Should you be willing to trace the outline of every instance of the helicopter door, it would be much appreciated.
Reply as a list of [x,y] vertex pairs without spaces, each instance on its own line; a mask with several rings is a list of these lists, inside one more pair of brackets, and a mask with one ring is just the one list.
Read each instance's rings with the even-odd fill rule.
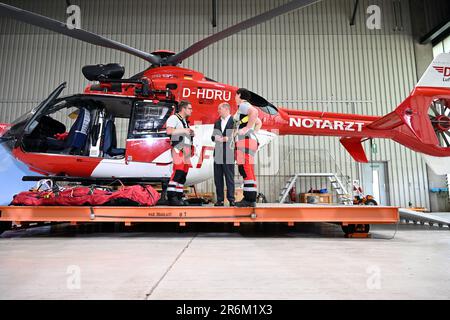
[[155,103],[151,101],[137,101],[133,107],[133,112],[130,123],[126,149],[126,160],[140,162],[159,162],[161,158],[170,148],[169,138],[166,133],[166,129],[165,125],[167,120],[172,113],[174,108],[174,104],[163,102]]
[[45,113],[48,107],[52,106],[52,102],[56,99],[65,88],[67,83],[63,82],[58,88],[53,91],[47,99],[43,101],[36,111],[25,125],[23,133],[25,135],[30,134],[35,128],[39,123],[39,119],[41,115]]
[[14,121],[10,129],[7,133],[7,138],[11,139],[16,138],[16,146],[20,145],[24,136],[31,133],[36,127],[39,123],[40,116],[41,116],[46,112],[48,108],[52,106],[55,100],[66,87],[66,81],[57,87],[51,94],[36,107],[27,113],[23,115]]

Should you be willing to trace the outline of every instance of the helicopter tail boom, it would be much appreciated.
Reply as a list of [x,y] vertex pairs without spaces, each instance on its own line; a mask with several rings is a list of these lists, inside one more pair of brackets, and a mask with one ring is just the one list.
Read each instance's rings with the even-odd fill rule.
[[[293,135],[336,136],[341,137],[340,141],[344,147],[357,162],[368,162],[363,146],[363,142],[372,138],[378,138],[391,139],[417,152],[443,160],[432,163],[443,163],[446,158],[450,159],[450,53],[444,53],[435,58],[409,96],[391,112],[384,116],[374,116],[313,111],[290,110],[283,108],[279,108],[282,123],[278,127],[281,135]],[[450,171],[450,162],[445,171]]]
[[[410,95],[392,112],[380,118],[365,126],[362,132],[369,131],[376,134],[367,137],[376,137],[378,132],[382,133],[391,132],[393,140],[415,151],[422,153],[425,160],[436,174],[450,174],[450,53],[443,53],[436,57],[427,69]],[[341,142],[355,160],[365,162],[367,161],[361,145],[361,139],[351,138],[342,138]]]

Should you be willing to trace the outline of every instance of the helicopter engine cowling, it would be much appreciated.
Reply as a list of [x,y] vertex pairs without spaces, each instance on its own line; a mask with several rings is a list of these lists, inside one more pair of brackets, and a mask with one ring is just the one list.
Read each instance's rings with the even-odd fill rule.
[[90,81],[113,80],[117,80],[122,78],[125,72],[125,68],[121,65],[116,63],[105,64],[89,65],[82,67],[82,72],[86,79]]

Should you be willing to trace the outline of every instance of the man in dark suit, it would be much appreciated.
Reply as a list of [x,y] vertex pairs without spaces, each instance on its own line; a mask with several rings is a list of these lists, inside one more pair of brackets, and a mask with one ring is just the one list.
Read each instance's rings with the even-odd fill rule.
[[214,127],[213,134],[211,138],[215,143],[214,158],[214,178],[216,189],[217,201],[215,206],[224,206],[224,176],[226,181],[227,191],[227,198],[231,206],[235,206],[235,202],[234,191],[235,193],[234,178],[235,163],[234,156],[234,149],[231,144],[233,131],[233,118],[230,113],[230,105],[227,103],[221,103],[218,107],[218,111],[220,118],[215,122]]

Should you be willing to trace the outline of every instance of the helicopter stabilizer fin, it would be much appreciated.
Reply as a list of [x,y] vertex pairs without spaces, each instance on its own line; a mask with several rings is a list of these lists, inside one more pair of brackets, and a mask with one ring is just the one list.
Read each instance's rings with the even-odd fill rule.
[[344,137],[339,140],[344,147],[350,154],[355,161],[360,162],[367,163],[368,161],[367,157],[364,150],[362,143],[362,138],[354,137]]

